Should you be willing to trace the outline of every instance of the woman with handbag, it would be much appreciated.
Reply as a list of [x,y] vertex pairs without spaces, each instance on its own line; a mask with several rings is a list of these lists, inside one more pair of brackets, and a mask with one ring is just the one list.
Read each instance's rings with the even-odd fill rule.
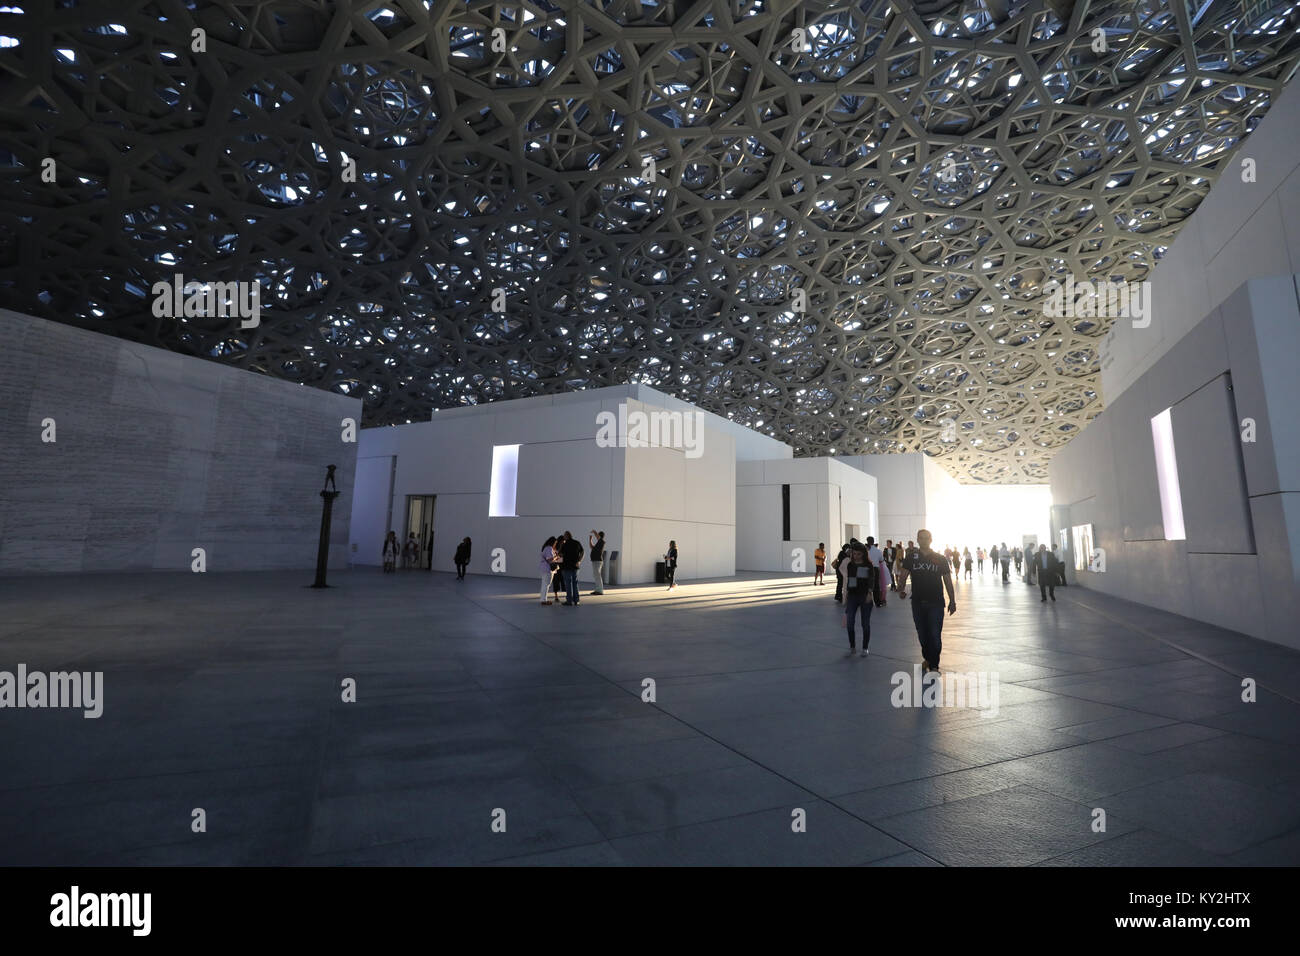
[[678,561],[678,552],[675,540],[670,540],[669,549],[664,555],[665,565],[665,570],[669,591],[675,587],[675,571]]

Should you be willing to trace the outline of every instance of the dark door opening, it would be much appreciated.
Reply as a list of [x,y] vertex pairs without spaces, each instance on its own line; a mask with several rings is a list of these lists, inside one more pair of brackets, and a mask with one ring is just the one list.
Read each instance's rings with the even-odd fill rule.
[[[415,541],[414,550],[404,544],[402,568],[430,570],[433,544],[433,524],[436,496],[415,496],[407,495],[407,524],[404,542]],[[409,554],[412,549],[415,553]]]

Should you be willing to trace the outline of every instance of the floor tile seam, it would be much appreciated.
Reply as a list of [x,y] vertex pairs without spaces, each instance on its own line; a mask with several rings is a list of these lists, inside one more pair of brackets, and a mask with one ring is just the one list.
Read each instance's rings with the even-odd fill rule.
[[[1250,675],[1241,674],[1232,666],[1184,646],[1169,638],[1163,637],[1141,626],[1121,620],[1071,595],[1068,599],[1072,603],[1089,611],[1113,623],[1173,649],[1237,678],[1246,678]],[[1294,704],[1300,704],[1300,698],[1294,697],[1277,689],[1270,684],[1266,684],[1256,678],[1256,685]],[[1234,638],[1252,640],[1249,635],[1223,629],[1226,633]]]
[[[759,768],[766,772],[771,774],[800,790],[808,793],[817,799],[822,800],[827,799],[812,789],[792,779],[768,766],[751,756],[703,731],[690,722],[665,711],[656,703],[650,705],[657,711],[664,714],[674,720],[693,731],[700,736],[710,740],[719,746],[736,754],[741,757],[750,764]],[[634,696],[640,697],[613,681],[605,675],[583,663],[576,660],[563,651],[557,649],[530,632],[522,630],[524,628],[517,628],[522,633],[526,634],[534,640],[564,656],[565,658],[605,680],[617,687]],[[504,621],[500,616],[479,604],[482,609]],[[897,841],[918,852],[923,852],[918,849],[907,844],[902,841]],[[865,825],[876,829],[868,821],[859,820]],[[603,829],[593,822],[599,832],[606,833]]]

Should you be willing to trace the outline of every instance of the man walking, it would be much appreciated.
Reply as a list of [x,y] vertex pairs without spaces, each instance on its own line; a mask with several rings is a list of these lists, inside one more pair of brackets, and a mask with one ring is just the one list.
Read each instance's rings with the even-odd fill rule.
[[1035,561],[1035,568],[1040,589],[1041,600],[1045,603],[1048,599],[1049,589],[1052,602],[1056,600],[1055,596],[1056,574],[1054,565],[1055,561],[1054,557],[1046,548],[1046,544],[1040,544]]
[[942,556],[930,550],[932,536],[928,530],[921,529],[918,533],[919,552],[905,559],[899,582],[900,597],[906,598],[906,587],[909,577],[914,579],[912,603],[912,614],[923,656],[923,674],[932,671],[938,674],[942,644],[941,637],[945,610],[943,595],[945,588],[948,596],[947,614],[954,614],[956,610],[955,594],[949,567]]
[[1023,547],[1018,547],[1013,550],[1013,557],[1017,576],[1020,576],[1022,572]]
[[594,591],[589,592],[593,595],[600,595],[604,593],[605,579],[605,534],[603,530],[598,532],[593,529],[589,534],[590,557],[593,568],[593,575],[595,579]]
[[569,532],[565,531],[560,549],[562,561],[561,566],[561,575],[565,585],[566,595],[564,606],[578,606],[580,597],[577,584],[577,577],[584,551],[581,545]]
[[1000,558],[1002,573],[1002,579],[1004,583],[1009,583],[1009,568],[1011,560],[1011,555],[1005,541],[1001,543]]

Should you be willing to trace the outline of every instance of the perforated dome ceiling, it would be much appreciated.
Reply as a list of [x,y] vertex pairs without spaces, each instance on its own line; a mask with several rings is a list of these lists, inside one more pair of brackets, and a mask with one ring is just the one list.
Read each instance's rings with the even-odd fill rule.
[[[426,419],[433,408],[635,381],[651,385],[790,442],[800,455],[925,450],[964,482],[1044,482],[1049,456],[1099,412],[1098,346],[1110,320],[1046,318],[1042,290],[1051,278],[1141,280],[1293,71],[1299,51],[1294,4],[739,0],[556,0],[552,2],[283,2],[28,4],[0,8],[0,301],[4,306],[364,398],[368,425]],[[260,281],[261,325],[241,331],[238,318],[155,318],[150,287],[179,273],[196,281]],[[57,160],[56,182],[41,182],[44,158]],[[192,52],[194,28],[205,30],[206,52]],[[496,288],[505,289],[505,312],[491,311]],[[811,49],[793,49],[798,28]]]

